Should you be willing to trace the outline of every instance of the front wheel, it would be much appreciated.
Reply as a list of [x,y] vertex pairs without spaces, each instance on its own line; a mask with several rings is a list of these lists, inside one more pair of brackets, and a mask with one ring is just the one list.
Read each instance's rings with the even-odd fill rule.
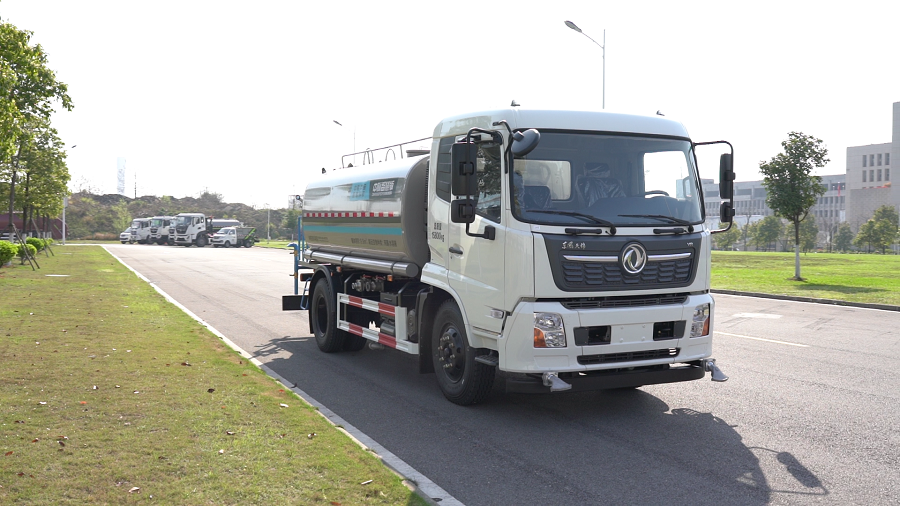
[[346,332],[338,329],[337,324],[336,301],[329,282],[327,278],[320,278],[314,289],[310,307],[310,319],[314,336],[320,350],[327,353],[342,351],[345,342]]
[[231,247],[231,243],[227,240],[223,242],[222,246],[225,248],[229,248]]
[[443,303],[436,314],[434,329],[432,333],[432,356],[434,369],[440,389],[447,399],[458,405],[470,405],[479,403],[490,393],[494,380],[495,372],[493,367],[475,361],[476,356],[489,353],[485,350],[478,350],[469,346],[462,317],[454,300],[448,300]]
[[205,235],[201,235],[196,238],[196,245],[199,247],[205,247],[207,244],[207,238]]

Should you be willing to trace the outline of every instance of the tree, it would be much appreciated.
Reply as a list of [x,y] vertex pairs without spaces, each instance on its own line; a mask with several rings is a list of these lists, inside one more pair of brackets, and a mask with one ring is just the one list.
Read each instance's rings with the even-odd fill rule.
[[716,245],[719,249],[724,250],[732,249],[733,245],[739,241],[741,237],[741,229],[739,225],[733,222],[732,225],[728,231],[720,233],[714,236]]
[[851,229],[849,223],[845,222],[839,225],[834,240],[834,245],[837,250],[843,252],[849,250],[850,247],[853,241],[853,234]]
[[21,160],[23,146],[34,134],[36,123],[48,122],[55,102],[60,102],[64,109],[72,110],[72,103],[65,84],[57,81],[55,74],[47,66],[47,57],[40,45],[29,46],[32,32],[20,30],[10,23],[0,22],[0,178],[9,182],[9,219],[12,224],[15,195],[15,186],[22,167]]
[[766,216],[763,220],[759,221],[754,229],[754,239],[758,250],[761,243],[765,251],[768,251],[770,244],[778,240],[783,228],[781,220],[775,216]]
[[817,244],[818,232],[819,232],[818,227],[814,218],[802,220],[800,228],[800,242],[801,250],[805,253],[807,253],[815,248]]
[[802,281],[800,266],[800,224],[808,215],[810,209],[827,189],[822,185],[820,177],[812,175],[812,169],[823,167],[827,162],[827,149],[821,140],[798,132],[790,132],[787,140],[781,142],[784,152],[778,154],[768,162],[760,162],[760,170],[764,177],[763,184],[767,191],[767,205],[774,211],[775,215],[786,219],[793,224],[795,251],[795,274],[792,279]]
[[900,213],[893,207],[888,205],[884,205],[876,209],[872,218],[876,221],[887,220],[896,227],[900,226]]

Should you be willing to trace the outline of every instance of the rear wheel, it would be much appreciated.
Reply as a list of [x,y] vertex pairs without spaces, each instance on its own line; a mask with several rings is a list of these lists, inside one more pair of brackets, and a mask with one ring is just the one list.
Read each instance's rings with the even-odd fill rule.
[[320,350],[327,353],[342,351],[347,333],[337,328],[337,315],[335,307],[336,303],[330,284],[326,278],[320,278],[314,289],[310,307],[310,319],[314,336]]
[[243,246],[246,248],[249,248],[253,246],[253,241],[249,239],[245,239],[243,242]]
[[432,334],[432,360],[440,389],[448,400],[458,405],[470,405],[479,403],[490,393],[494,380],[495,372],[493,367],[475,361],[476,356],[489,353],[485,350],[478,350],[469,346],[462,317],[454,300],[448,300],[443,303],[436,313],[434,330]]

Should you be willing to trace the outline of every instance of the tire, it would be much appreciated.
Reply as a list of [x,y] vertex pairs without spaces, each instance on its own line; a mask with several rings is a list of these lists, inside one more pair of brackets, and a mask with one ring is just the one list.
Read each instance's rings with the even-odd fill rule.
[[205,247],[208,243],[207,237],[204,235],[199,235],[196,239],[196,243],[197,247]]
[[327,278],[320,278],[314,288],[313,295],[311,300],[309,317],[316,342],[320,350],[326,353],[342,351],[344,346],[347,333],[337,328],[337,322],[336,301],[329,282]]
[[126,244],[128,242],[126,241],[121,241],[122,244]]
[[253,245],[254,244],[252,240],[246,239],[243,242],[243,246],[246,248],[251,248]]
[[231,244],[228,240],[224,241],[222,246],[225,248],[230,248],[231,246]]
[[494,367],[474,361],[476,356],[489,353],[485,350],[478,350],[469,346],[461,314],[454,300],[446,300],[436,312],[434,329],[432,333],[432,359],[439,387],[446,398],[457,405],[472,405],[481,402],[491,391],[495,375]]

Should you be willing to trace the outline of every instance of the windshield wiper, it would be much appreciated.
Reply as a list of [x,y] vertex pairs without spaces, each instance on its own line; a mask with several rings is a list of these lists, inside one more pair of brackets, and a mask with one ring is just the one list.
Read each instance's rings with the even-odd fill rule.
[[655,219],[669,223],[674,224],[687,226],[692,224],[689,221],[677,218],[671,216],[654,214],[628,214],[624,215],[617,215],[620,217],[627,217],[644,218]]
[[[584,219],[603,226],[609,227],[609,231],[610,235],[615,235],[616,229],[613,223],[603,219],[587,214],[572,211],[552,210],[535,210],[527,209],[524,211],[529,212],[570,216]],[[570,231],[575,229],[566,229],[566,233],[572,235],[578,235],[570,233]],[[595,231],[583,231],[589,233],[590,233]]]

